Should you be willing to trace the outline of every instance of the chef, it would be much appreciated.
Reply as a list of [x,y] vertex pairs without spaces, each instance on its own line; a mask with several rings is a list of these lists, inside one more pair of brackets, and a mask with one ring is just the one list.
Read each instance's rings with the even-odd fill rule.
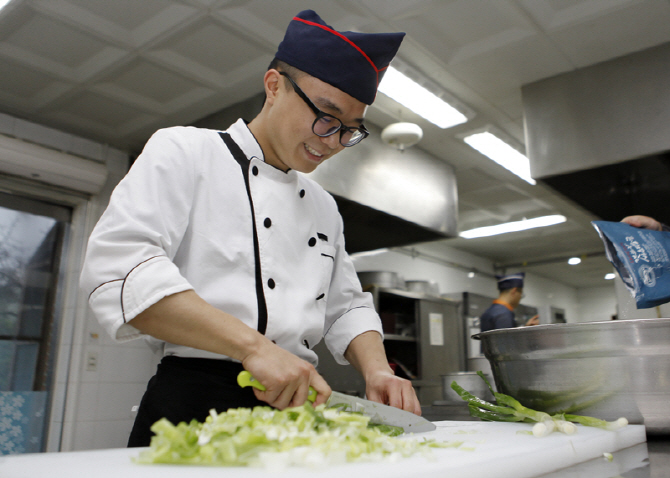
[[[480,322],[481,332],[498,329],[508,328],[512,328],[517,326],[514,313],[514,309],[518,306],[523,295],[523,288],[525,275],[522,271],[518,273],[496,276],[499,295],[497,299],[493,301],[492,305],[480,316]],[[539,316],[536,315],[526,322],[525,326],[536,325],[539,323]]]
[[[400,45],[405,33],[375,33],[337,32],[309,9],[294,17],[263,80],[266,97],[261,113],[248,124],[240,119],[224,132],[178,126],[157,131],[112,194],[109,205],[89,238],[81,284],[100,323],[118,342],[141,338],[163,347],[163,358],[142,399],[128,446],[147,446],[151,439],[150,425],[164,416],[174,423],[196,419],[202,422],[212,408],[222,411],[232,407],[272,406],[280,409],[305,403],[310,385],[318,392],[315,404],[325,403],[332,390],[316,370],[317,358],[313,348],[322,338],[338,363],[351,364],[365,377],[367,398],[420,414],[420,406],[410,382],[395,376],[389,367],[382,343],[382,328],[370,295],[362,292],[353,264],[345,251],[342,220],[332,197],[304,175],[346,147],[352,147],[369,135],[363,124],[367,106],[373,102],[379,82]],[[266,391],[238,387],[235,377],[245,368],[266,387]]]

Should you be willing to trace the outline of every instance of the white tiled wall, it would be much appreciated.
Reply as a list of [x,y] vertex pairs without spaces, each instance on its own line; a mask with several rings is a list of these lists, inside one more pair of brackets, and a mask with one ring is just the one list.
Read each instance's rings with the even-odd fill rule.
[[124,343],[115,343],[91,316],[90,312],[85,311],[83,332],[75,335],[75,341],[61,348],[72,352],[69,368],[69,374],[64,382],[67,392],[66,404],[59,450],[78,450],[125,447],[133,422],[132,407],[139,404],[149,379],[154,374],[160,356],[156,354],[141,340]]
[[132,407],[139,404],[148,380],[154,374],[159,358],[142,340],[119,344],[112,341],[95,321],[89,319],[81,351],[84,359],[80,362],[76,412],[72,414],[72,424],[71,449],[78,450],[105,448],[125,447],[133,422]]

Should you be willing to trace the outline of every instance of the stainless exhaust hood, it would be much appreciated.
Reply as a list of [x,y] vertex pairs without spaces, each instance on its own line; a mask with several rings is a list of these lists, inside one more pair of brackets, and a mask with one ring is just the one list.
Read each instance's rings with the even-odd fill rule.
[[670,148],[670,42],[659,46],[526,85],[522,89],[527,153],[531,164],[531,174],[601,218],[607,220],[617,221],[627,215],[636,214],[650,215],[667,223],[670,219]]
[[458,204],[456,179],[451,166],[416,147],[398,151],[380,141],[381,130],[374,125],[366,125],[372,134],[359,145],[346,149],[321,165],[309,176],[335,197],[343,217],[347,249],[349,253],[410,244],[452,237],[457,234]]
[[[381,129],[371,124],[365,124],[372,134],[359,145],[346,149],[324,163],[307,176],[318,183],[334,196],[343,218],[346,249],[350,253],[400,246],[457,236],[458,207],[456,179],[451,166],[416,147],[400,152],[383,143],[380,138]],[[195,122],[194,126],[217,129],[225,128],[240,117],[252,119],[262,107],[264,96],[262,94]]]

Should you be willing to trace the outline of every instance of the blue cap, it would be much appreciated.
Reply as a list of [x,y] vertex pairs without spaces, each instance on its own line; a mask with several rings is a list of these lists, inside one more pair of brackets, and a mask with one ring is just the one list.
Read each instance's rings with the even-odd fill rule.
[[374,101],[378,86],[388,66],[399,48],[406,33],[378,33],[338,32],[328,25],[312,10],[304,10],[294,17],[288,26],[283,40],[279,45],[275,58],[288,64],[339,89],[369,106]]
[[496,275],[499,290],[504,290],[511,289],[516,287],[523,288],[523,284],[525,273],[521,272],[517,273],[504,275]]

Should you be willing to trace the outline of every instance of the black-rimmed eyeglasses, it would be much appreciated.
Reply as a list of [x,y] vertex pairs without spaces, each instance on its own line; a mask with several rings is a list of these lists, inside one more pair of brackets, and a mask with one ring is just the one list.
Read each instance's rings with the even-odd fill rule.
[[305,102],[312,110],[316,114],[316,118],[312,125],[312,129],[315,134],[320,137],[327,137],[333,135],[339,131],[340,133],[340,144],[345,147],[349,147],[357,144],[367,137],[369,134],[368,130],[362,125],[358,127],[349,127],[344,125],[341,120],[334,116],[323,112],[311,101],[288,74],[282,71],[278,72],[288,79],[294,90]]

